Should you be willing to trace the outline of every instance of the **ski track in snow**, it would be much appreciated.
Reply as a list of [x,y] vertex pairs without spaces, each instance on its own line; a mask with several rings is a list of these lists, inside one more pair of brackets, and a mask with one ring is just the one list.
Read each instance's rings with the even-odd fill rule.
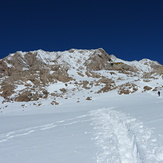
[[6,133],[0,134],[0,144],[5,142],[22,136],[26,136],[35,132],[42,132],[46,130],[55,129],[55,127],[61,127],[65,126],[72,125],[79,123],[89,122],[92,126],[94,130],[94,136],[92,139],[96,143],[98,151],[96,155],[96,163],[158,163],[163,162],[163,147],[158,143],[159,141],[152,135],[152,130],[145,128],[143,124],[134,118],[130,116],[115,110],[111,108],[105,109],[99,109],[88,112],[90,113],[73,118],[56,121],[56,122],[38,126],[35,126],[28,128],[17,130]]
[[2,143],[14,138],[15,138],[27,135],[34,133],[32,132],[42,131],[55,128],[55,127],[59,127],[71,125],[78,123],[82,123],[90,121],[89,119],[84,119],[89,116],[87,115],[84,115],[80,116],[73,118],[57,121],[53,123],[37,126],[32,127],[23,129],[17,130],[2,134],[0,134],[0,143]]
[[99,110],[91,111],[91,113],[93,122],[92,125],[94,126],[95,134],[94,140],[96,141],[97,147],[99,147],[99,151],[97,154],[97,163],[154,163],[163,162],[163,148],[158,144],[158,140],[154,138],[152,134],[152,130],[150,130],[144,127],[143,124],[134,118],[112,109],[97,109]]

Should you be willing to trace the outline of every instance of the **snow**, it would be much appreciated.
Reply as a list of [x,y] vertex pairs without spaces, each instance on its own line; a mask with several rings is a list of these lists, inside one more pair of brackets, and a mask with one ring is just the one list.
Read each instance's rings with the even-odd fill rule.
[[121,62],[125,64],[130,65],[136,68],[140,71],[145,72],[149,72],[153,69],[151,69],[151,64],[154,65],[160,65],[158,62],[150,60],[151,59],[143,59],[139,61],[125,61],[121,59],[117,58],[114,56],[112,56],[114,62]]
[[5,61],[4,62],[7,66],[8,67],[14,67],[12,65]]
[[[47,85],[45,89],[50,93],[60,93],[63,87],[67,92],[61,96],[56,97],[52,96],[46,99],[39,99],[38,101],[22,102],[2,102],[4,99],[0,96],[0,162],[5,163],[13,162],[14,163],[73,163],[163,163],[163,111],[162,78],[155,75],[154,80],[151,77],[148,82],[145,82],[138,76],[122,74],[117,71],[110,71],[106,70],[98,71],[98,73],[115,81],[116,86],[129,82],[134,83],[139,87],[139,91],[135,93],[127,95],[118,95],[116,90],[105,93],[97,94],[96,92],[105,85],[93,86],[89,89],[83,89],[81,85],[76,85],[75,82],[81,82],[86,80],[92,83],[100,78],[86,77],[83,65],[84,61],[89,58],[90,54],[95,51],[89,50],[82,54],[82,50],[76,50],[72,53],[71,51],[59,52],[45,52],[41,50],[31,52],[37,53],[37,57],[46,64],[68,64],[72,66],[68,71],[69,75],[77,80],[66,83],[58,82]],[[135,65],[139,70],[148,72],[150,60],[145,60],[129,62],[118,59],[114,56],[114,61],[119,62],[123,62],[130,65]],[[144,92],[143,86],[149,86],[153,88],[158,87],[161,93],[159,98],[156,92],[152,91]],[[16,93],[25,88],[24,85],[17,85]],[[27,80],[26,84],[32,87],[33,83]],[[52,105],[51,103],[54,99],[59,105]],[[87,97],[91,97],[92,100],[86,100]],[[24,55],[24,52],[18,52]],[[79,76],[78,72],[83,74]],[[77,71],[78,67],[81,71]]]
[[48,86],[46,88],[48,92],[53,93],[56,91],[58,91],[63,88],[66,88],[66,85],[65,84],[61,82],[56,82],[58,83],[51,84]]
[[[83,67],[83,63],[90,57],[90,54],[93,54],[95,50],[82,50],[72,49],[68,51],[58,52],[47,52],[42,50],[32,51],[31,52],[31,53],[35,53],[37,54],[37,58],[43,62],[43,63],[51,65],[54,65],[55,63],[56,62],[61,65],[67,65],[65,66],[70,65],[68,66],[73,67],[77,69],[80,67],[81,69]],[[73,52],[70,51],[72,50]]]
[[[33,105],[33,102],[21,103],[15,103],[1,104],[1,108],[2,112],[0,118],[0,154],[1,162],[6,163],[11,162],[22,163],[41,163],[46,162],[50,163],[57,162],[64,163],[68,162],[81,163],[85,162],[92,163],[147,163],[156,163],[163,162],[163,115],[162,110],[163,98],[151,93],[137,93],[129,95],[119,95],[114,91],[102,94],[91,94],[93,100],[89,101],[84,100],[84,94],[80,92],[78,98],[80,95],[80,102],[76,103],[77,97],[65,100],[66,99],[59,99],[63,102],[59,105],[55,106],[50,105],[50,100],[46,100],[38,101],[43,104],[40,106]],[[22,107],[23,103],[26,106]]]

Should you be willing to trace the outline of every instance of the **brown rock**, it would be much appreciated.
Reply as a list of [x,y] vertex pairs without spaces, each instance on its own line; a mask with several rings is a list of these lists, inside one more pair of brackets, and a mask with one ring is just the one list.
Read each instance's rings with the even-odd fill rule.
[[152,88],[148,86],[144,86],[144,91],[148,91],[152,89]]
[[92,98],[91,97],[87,97],[86,100],[92,100]]

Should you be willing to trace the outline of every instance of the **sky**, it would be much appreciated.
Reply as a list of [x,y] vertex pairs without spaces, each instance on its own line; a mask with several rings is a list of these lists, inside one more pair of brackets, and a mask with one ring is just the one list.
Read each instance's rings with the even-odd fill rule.
[[163,64],[163,0],[86,0],[23,0],[1,0],[0,5],[0,58],[3,58],[11,53],[18,51],[31,51],[41,49],[47,51],[61,51],[68,50],[72,48],[79,49],[91,49],[102,48],[109,54],[113,54],[117,57],[128,61],[139,60],[146,58],[158,61],[159,63]]

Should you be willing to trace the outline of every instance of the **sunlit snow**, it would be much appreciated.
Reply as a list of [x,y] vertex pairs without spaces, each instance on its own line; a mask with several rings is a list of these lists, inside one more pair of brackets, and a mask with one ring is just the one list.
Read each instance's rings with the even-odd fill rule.
[[137,93],[129,95],[118,95],[115,91],[102,94],[94,94],[91,101],[86,101],[83,96],[85,96],[81,92],[77,95],[81,97],[79,102],[77,104],[77,97],[69,99],[61,100],[61,105],[53,106],[50,104],[50,100],[40,100],[41,106],[37,106],[33,104],[35,102],[21,103],[15,103],[1,104],[0,131],[0,154],[1,162],[6,163],[10,162],[19,163],[46,163],[64,163],[69,162],[74,163],[78,162],[95,163],[147,163],[158,163],[163,161],[163,113],[162,109],[163,101],[163,97],[157,97],[157,94],[151,93]]
[[[57,52],[59,55],[50,55],[54,52],[46,52],[39,50],[35,52],[40,60],[47,64],[54,64],[56,59],[57,64],[62,64],[66,61],[65,65],[72,65],[68,72],[70,77],[74,77],[77,81],[72,81],[68,83],[56,82],[45,86],[46,90],[51,93],[60,93],[65,88],[67,92],[61,96],[50,96],[46,99],[39,99],[38,101],[22,102],[4,102],[2,97],[0,97],[0,162],[3,163],[163,163],[163,106],[162,77],[156,75],[154,81],[150,77],[148,82],[144,82],[139,76],[131,76],[112,70],[113,71],[105,70],[95,72],[114,80],[117,86],[128,82],[136,84],[139,88],[136,93],[125,95],[118,95],[117,89],[104,93],[99,94],[96,92],[104,86],[101,84],[96,86],[90,85],[90,89],[83,89],[81,85],[76,85],[75,82],[87,80],[91,83],[98,79],[86,76],[83,64],[88,58],[90,54],[94,52],[93,50],[87,52],[82,55],[77,55],[82,53],[82,50],[78,50],[73,53],[69,52]],[[123,62],[129,65],[134,65],[140,71],[149,71],[151,67],[146,64],[146,60],[129,62],[118,59],[114,57],[115,62]],[[149,91],[145,92],[143,88],[145,85],[160,89],[161,95],[159,98],[156,91]],[[17,85],[16,89],[17,93],[24,88],[24,85]],[[58,105],[52,105],[53,99],[57,101]],[[27,81],[26,84],[33,86],[32,81]],[[81,75],[75,70],[79,68]],[[92,100],[86,100],[88,96]]]

